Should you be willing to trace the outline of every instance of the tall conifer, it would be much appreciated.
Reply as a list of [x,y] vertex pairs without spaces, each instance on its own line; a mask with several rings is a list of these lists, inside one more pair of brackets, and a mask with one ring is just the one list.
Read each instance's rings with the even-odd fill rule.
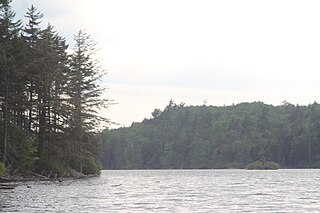
[[70,60],[70,70],[68,91],[70,107],[70,127],[73,144],[74,153],[77,153],[75,157],[79,163],[79,167],[81,172],[84,163],[87,155],[92,155],[93,150],[92,143],[92,136],[91,132],[101,119],[96,110],[107,105],[107,101],[101,98],[100,96],[103,90],[97,83],[103,72],[94,58],[95,48],[95,43],[88,34],[80,30],[75,36],[75,48]]

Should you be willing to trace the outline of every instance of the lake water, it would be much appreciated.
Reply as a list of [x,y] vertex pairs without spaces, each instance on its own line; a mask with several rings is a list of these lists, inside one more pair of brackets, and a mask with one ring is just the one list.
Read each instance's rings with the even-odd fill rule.
[[320,212],[320,170],[286,170],[264,171],[232,170],[141,170],[125,171],[103,171],[100,177],[72,181],[56,182],[31,182],[21,184],[13,190],[0,190],[0,212],[95,212],[216,212]]

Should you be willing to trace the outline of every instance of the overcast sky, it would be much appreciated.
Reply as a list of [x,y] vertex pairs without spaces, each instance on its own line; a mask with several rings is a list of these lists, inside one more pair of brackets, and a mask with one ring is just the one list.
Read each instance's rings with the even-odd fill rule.
[[209,1],[193,0],[111,0],[13,0],[13,6],[20,18],[24,15],[28,6],[34,4],[45,16],[42,22],[46,25],[49,21],[61,35],[67,38],[71,45],[74,32],[80,29],[86,29],[99,44],[100,50],[99,54],[103,67],[109,71],[103,82],[110,88],[104,96],[119,103],[101,112],[115,122],[128,126],[134,121],[138,122],[150,117],[154,108],[162,109],[168,104],[170,99],[190,105],[201,105],[205,99],[208,105],[229,105],[234,103],[260,101],[278,106],[285,100],[291,103],[305,105],[320,100],[320,1],[268,0],[263,1],[255,0],[247,1],[231,0]]

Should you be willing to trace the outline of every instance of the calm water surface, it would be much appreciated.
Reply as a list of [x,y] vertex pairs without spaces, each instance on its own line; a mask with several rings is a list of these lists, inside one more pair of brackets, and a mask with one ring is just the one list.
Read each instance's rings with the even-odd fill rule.
[[111,212],[320,212],[320,170],[287,170],[265,171],[229,170],[144,170],[140,171],[103,171],[100,177],[83,180],[56,182],[31,182],[22,184],[13,190],[0,190],[0,212]]

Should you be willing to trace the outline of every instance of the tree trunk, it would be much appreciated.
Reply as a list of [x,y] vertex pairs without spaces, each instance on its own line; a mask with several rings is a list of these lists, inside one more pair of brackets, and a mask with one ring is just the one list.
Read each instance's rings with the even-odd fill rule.
[[4,142],[3,159],[3,163],[6,164],[7,158],[7,154],[8,138],[8,122],[9,118],[8,107],[8,100],[9,94],[8,96],[9,90],[9,84],[5,76],[6,87],[5,100],[5,117],[4,134]]
[[29,103],[30,104],[29,111],[29,115],[28,128],[29,132],[31,132],[32,118],[32,113],[33,97],[33,93],[32,91],[33,85],[31,82],[30,88],[30,92],[29,90],[30,94]]

